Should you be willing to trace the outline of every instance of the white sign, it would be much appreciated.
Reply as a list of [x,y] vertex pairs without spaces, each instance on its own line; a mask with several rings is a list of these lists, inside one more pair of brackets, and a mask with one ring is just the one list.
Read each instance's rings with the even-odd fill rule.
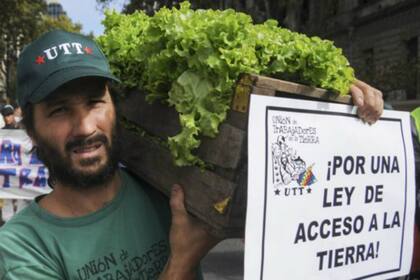
[[47,193],[51,191],[47,184],[48,172],[47,168],[39,160],[34,153],[31,152],[32,146],[31,140],[23,130],[18,130],[0,129],[0,199],[32,199],[38,195]]
[[364,124],[357,116],[355,107],[338,104],[253,95],[251,99],[248,132],[248,198],[245,247],[245,280],[265,279],[356,279],[360,278],[387,279],[409,273],[412,255],[415,197],[414,164],[409,117],[408,113],[388,111],[373,125]]

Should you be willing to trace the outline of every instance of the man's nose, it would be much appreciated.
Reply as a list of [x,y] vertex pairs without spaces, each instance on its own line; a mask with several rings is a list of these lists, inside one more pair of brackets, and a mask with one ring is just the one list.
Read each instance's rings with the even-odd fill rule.
[[96,131],[96,124],[94,116],[89,110],[83,109],[78,109],[73,115],[73,136],[77,137],[78,136],[88,136],[94,134]]

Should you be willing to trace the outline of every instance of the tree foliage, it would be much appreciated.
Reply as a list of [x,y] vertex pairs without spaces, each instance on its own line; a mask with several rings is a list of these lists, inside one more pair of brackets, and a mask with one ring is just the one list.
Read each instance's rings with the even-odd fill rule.
[[2,7],[0,10],[0,91],[3,99],[7,98],[13,100],[15,92],[16,69],[17,59],[19,54],[24,46],[32,41],[44,32],[58,28],[74,32],[80,32],[81,28],[81,24],[73,24],[67,16],[62,16],[55,20],[47,15],[47,7],[44,0],[2,0]]
[[69,17],[65,15],[61,15],[57,18],[54,18],[47,15],[43,15],[42,17],[42,21],[40,23],[39,32],[40,34],[56,29],[66,30],[67,31],[76,33],[80,33],[82,29],[82,25],[78,23],[73,23]]
[[38,33],[38,23],[42,18],[42,14],[47,10],[44,1],[40,0],[35,0],[31,1],[25,0],[2,0],[2,7],[0,10],[0,51],[1,73],[4,77],[3,88],[3,92],[6,92],[9,97],[14,90],[15,86],[14,86],[16,63],[18,55],[23,46],[35,37]]

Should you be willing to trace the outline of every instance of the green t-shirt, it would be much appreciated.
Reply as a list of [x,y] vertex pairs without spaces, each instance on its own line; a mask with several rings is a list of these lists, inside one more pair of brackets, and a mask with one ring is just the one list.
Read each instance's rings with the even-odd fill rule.
[[166,263],[169,252],[169,245],[168,236],[170,224],[170,212],[168,200],[149,187],[141,185],[125,171],[121,171],[122,187],[112,202],[94,213],[79,218],[59,218],[43,210],[36,202],[32,202],[29,206],[20,212],[0,229],[0,279],[75,279],[81,280],[156,279]]

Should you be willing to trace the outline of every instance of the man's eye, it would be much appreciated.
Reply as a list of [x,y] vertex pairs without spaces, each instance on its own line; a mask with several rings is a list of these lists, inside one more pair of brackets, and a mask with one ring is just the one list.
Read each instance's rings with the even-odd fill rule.
[[91,99],[90,101],[89,99],[89,104],[93,106],[103,103],[104,103],[104,100],[100,99]]
[[67,111],[67,108],[65,107],[58,107],[56,108],[55,108],[51,111],[50,112],[48,115],[49,116],[53,116],[63,113]]

